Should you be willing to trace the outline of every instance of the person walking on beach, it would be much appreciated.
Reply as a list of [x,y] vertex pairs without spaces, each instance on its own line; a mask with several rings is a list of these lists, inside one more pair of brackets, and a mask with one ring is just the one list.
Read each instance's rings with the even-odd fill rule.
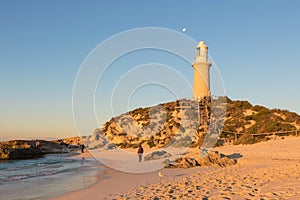
[[80,145],[81,153],[84,153],[85,145],[83,144]]
[[139,161],[140,163],[142,160],[142,156],[144,152],[144,149],[143,149],[141,144],[140,144],[137,152]]

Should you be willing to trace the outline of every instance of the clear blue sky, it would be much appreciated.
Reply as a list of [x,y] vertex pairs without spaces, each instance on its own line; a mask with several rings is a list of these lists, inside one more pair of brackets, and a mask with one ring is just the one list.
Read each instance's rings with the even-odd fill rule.
[[[134,28],[151,26],[169,28],[180,32],[184,26],[188,30],[184,33],[197,40],[204,40],[209,47],[210,53],[221,70],[227,94],[231,99],[247,99],[253,104],[259,104],[272,108],[279,108],[286,109],[300,113],[300,94],[297,89],[300,84],[299,74],[300,54],[300,2],[296,0],[232,1],[125,1],[79,1],[75,0],[49,1],[30,0],[26,1],[0,0],[0,134],[0,138],[31,137],[64,137],[76,134],[72,116],[72,89],[77,71],[84,59],[95,46],[107,38],[122,31]],[[111,116],[104,116],[107,120]]]

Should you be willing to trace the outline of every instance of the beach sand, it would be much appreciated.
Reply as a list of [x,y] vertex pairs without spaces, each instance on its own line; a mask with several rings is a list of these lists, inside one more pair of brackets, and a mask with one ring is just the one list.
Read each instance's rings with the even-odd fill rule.
[[[158,175],[158,171],[141,174],[124,173],[107,168],[104,172],[99,173],[99,181],[95,184],[82,190],[74,191],[52,199],[59,200],[96,199],[300,199],[300,137],[287,137],[284,139],[279,138],[276,140],[249,145],[240,145],[234,146],[230,145],[214,148],[219,152],[236,157],[238,161],[236,165],[224,168],[214,167],[199,167],[187,169],[165,169],[159,170],[164,176],[161,181]],[[83,156],[90,157],[89,153],[78,155]]]

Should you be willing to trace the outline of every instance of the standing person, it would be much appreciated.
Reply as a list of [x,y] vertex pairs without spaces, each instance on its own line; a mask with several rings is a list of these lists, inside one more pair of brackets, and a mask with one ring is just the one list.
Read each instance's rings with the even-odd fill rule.
[[80,145],[81,153],[84,153],[85,145],[83,144]]
[[40,146],[40,141],[37,139],[36,138],[35,147],[38,149]]
[[137,152],[139,160],[140,163],[142,160],[142,156],[144,151],[141,144],[140,144]]

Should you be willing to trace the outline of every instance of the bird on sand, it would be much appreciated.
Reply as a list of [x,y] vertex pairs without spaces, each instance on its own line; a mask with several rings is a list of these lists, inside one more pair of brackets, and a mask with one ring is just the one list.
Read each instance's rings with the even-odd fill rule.
[[161,180],[164,176],[160,171],[158,174],[159,178],[160,176],[160,182]]

